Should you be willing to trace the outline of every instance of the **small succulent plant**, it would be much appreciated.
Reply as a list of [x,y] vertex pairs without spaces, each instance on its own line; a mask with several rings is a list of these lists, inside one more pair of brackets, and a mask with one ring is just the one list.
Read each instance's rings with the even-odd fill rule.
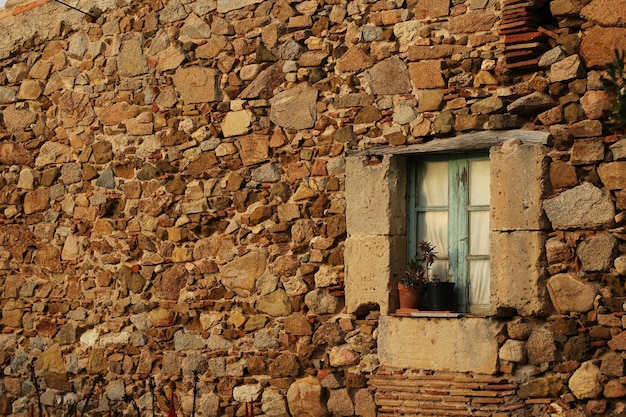
[[400,283],[409,288],[415,288],[426,284],[431,281],[431,277],[429,273],[430,268],[436,258],[437,258],[435,250],[436,247],[426,240],[421,240],[418,246],[419,253],[412,258],[409,262],[406,270],[404,274],[400,279]]

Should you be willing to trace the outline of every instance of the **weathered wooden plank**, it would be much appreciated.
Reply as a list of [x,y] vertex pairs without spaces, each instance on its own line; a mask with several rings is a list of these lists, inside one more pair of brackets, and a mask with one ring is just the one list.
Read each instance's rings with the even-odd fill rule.
[[378,155],[438,153],[458,151],[465,151],[486,150],[493,146],[497,146],[508,140],[517,139],[524,143],[529,143],[546,144],[550,135],[548,132],[533,131],[527,130],[505,130],[501,131],[483,131],[465,134],[454,137],[442,139],[435,139],[425,143],[410,145],[403,148],[387,146],[362,150],[350,151],[349,155],[357,156]]

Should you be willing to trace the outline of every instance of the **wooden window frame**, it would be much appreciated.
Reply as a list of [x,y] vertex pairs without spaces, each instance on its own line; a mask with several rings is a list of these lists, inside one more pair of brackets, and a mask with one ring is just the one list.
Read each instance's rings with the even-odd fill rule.
[[[469,264],[470,260],[490,260],[490,256],[469,254],[469,243],[470,236],[469,213],[473,211],[489,211],[491,206],[470,206],[469,199],[469,186],[468,175],[470,161],[479,160],[489,160],[488,152],[473,152],[471,153],[456,153],[411,157],[408,162],[407,195],[407,259],[411,259],[417,252],[418,242],[418,228],[417,223],[418,213],[428,211],[446,211],[448,215],[448,246],[447,251],[448,255],[449,270],[453,277],[452,281],[456,283],[458,311],[462,312],[471,311],[470,300]],[[430,162],[432,161],[441,161],[448,162],[448,204],[444,207],[421,207],[417,205],[418,169],[420,162]]]

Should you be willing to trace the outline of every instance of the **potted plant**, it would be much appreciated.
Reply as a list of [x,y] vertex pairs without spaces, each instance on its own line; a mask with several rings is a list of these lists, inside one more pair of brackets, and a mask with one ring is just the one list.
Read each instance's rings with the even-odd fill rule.
[[424,273],[426,281],[426,298],[425,303],[428,310],[439,311],[450,311],[454,309],[455,299],[454,292],[455,282],[445,281],[441,280],[438,274],[430,274],[429,270],[435,259],[437,258],[434,246],[429,241],[422,240],[419,244],[419,249],[422,256],[422,269]]
[[433,277],[427,286],[428,299],[427,304],[429,310],[438,311],[451,311],[455,309],[455,294],[454,296],[455,283],[448,281],[441,281],[438,277]]
[[399,280],[398,284],[400,309],[418,309],[425,294],[427,285],[430,280],[429,273],[429,269],[436,258],[435,246],[424,240],[419,243],[420,254],[413,257],[409,262],[403,275]]

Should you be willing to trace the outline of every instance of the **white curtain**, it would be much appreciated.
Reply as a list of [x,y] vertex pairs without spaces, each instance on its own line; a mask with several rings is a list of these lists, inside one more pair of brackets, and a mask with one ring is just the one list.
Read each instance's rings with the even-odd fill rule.
[[[489,208],[490,200],[489,184],[490,173],[488,160],[472,160],[469,165],[469,203],[471,208],[483,210],[477,211],[470,211],[469,220],[469,256],[488,256],[490,244],[489,239]],[[469,270],[470,296],[470,305],[488,305],[490,301],[490,261],[486,259],[470,261]]]
[[[489,304],[490,298],[489,223],[489,206],[490,202],[489,181],[490,175],[489,160],[470,160],[468,174],[469,232],[469,242],[468,249],[471,261],[469,263],[469,304],[478,306]],[[432,243],[436,248],[438,259],[431,268],[431,274],[444,280],[448,279],[449,259],[448,249],[449,223],[449,197],[448,193],[449,175],[449,161],[430,161],[421,164],[418,176],[417,205],[423,209],[417,216],[418,243],[422,240],[426,240]]]
[[422,165],[418,182],[421,186],[418,191],[418,205],[425,208],[436,207],[444,211],[426,211],[418,214],[418,242],[425,240],[433,244],[438,258],[433,264],[430,272],[432,276],[446,280],[448,273],[448,192],[448,161],[428,162]]

